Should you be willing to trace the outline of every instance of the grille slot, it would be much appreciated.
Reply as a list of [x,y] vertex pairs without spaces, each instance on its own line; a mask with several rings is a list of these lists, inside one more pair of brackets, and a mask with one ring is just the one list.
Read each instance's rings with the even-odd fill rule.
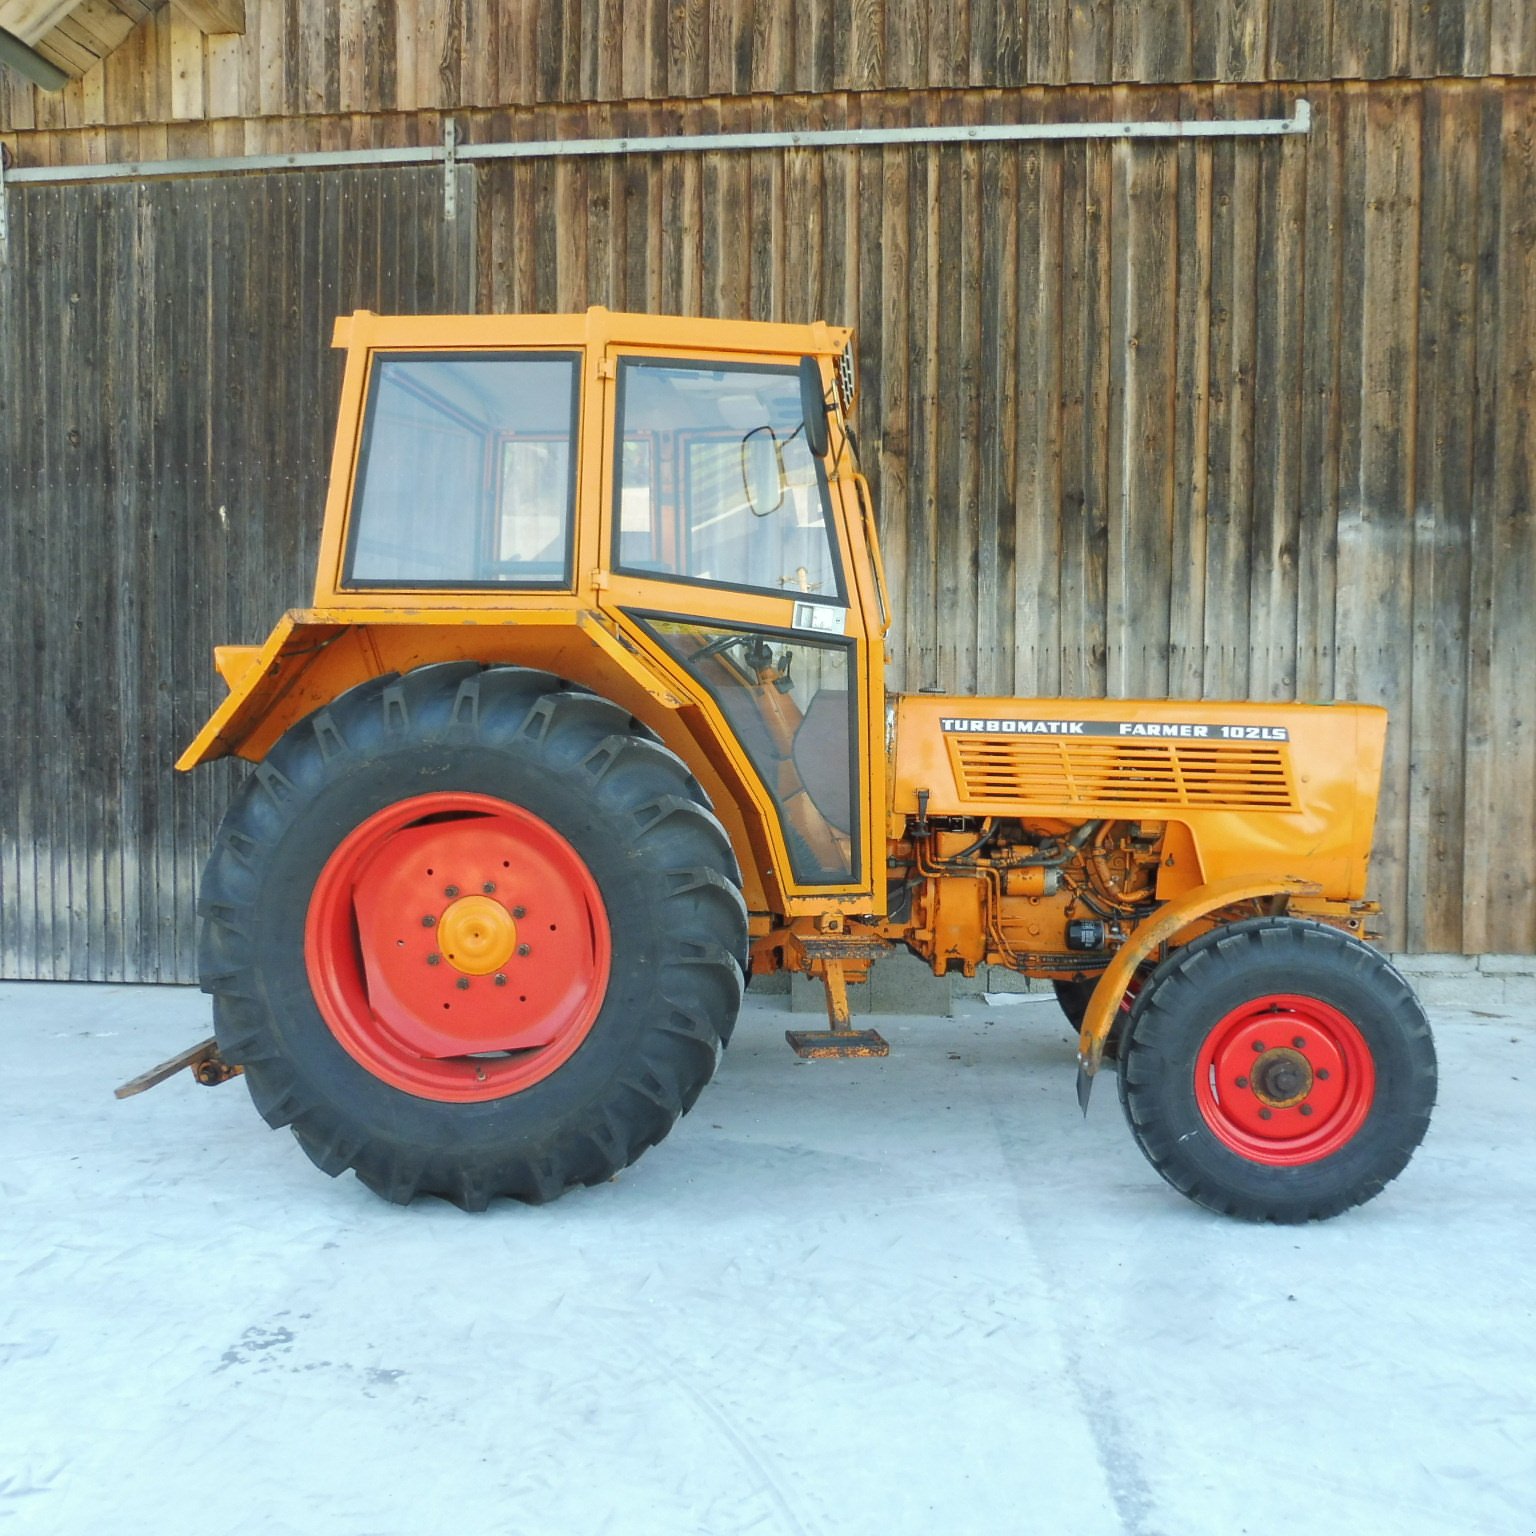
[[1132,806],[1247,811],[1292,811],[1297,808],[1284,748],[1272,743],[1208,741],[1125,741],[1102,738],[1007,737],[978,735],[955,735],[948,739],[959,790],[963,800],[1033,805],[1067,804],[1089,810]]

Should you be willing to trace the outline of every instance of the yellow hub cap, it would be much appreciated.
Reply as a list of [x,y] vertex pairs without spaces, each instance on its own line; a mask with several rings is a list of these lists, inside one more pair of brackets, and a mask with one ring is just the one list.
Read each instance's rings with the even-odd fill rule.
[[470,975],[486,975],[500,970],[515,951],[517,939],[516,923],[508,910],[489,896],[471,895],[456,900],[444,911],[437,924],[438,944],[445,958],[458,970]]

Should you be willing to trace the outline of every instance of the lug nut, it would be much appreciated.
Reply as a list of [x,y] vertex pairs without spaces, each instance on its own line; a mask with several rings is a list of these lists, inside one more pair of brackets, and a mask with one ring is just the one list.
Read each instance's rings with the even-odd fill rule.
[[531,947],[525,943],[517,946],[517,952],[519,956],[526,957],[531,953]]
[[434,953],[427,956],[427,964],[434,967],[440,963],[440,954]]
[[470,985],[469,977],[460,977],[456,984],[459,990],[468,990]]
[[498,973],[494,979],[494,984],[499,987],[503,987],[507,985],[507,978],[504,974]]
[[515,919],[523,919],[526,915],[526,908],[520,905],[512,908],[512,914]]
[[1293,1038],[1292,1045],[1295,1049],[1300,1050],[1304,1049],[1306,1044],[1304,1037],[1297,1036]]
[[1259,1115],[1262,1120],[1268,1120],[1272,1118],[1272,1112],[1267,1108],[1259,1110]]
[[1321,1068],[1316,1071],[1316,1076],[1318,1080],[1327,1081],[1330,1076],[1329,1070],[1325,1068]]
[[484,894],[493,894],[496,888],[495,883],[491,881],[487,881],[483,885],[482,889]]
[[435,926],[436,920],[435,916],[428,914],[422,917],[421,922],[422,926],[428,928]]
[[450,898],[456,898],[459,894],[459,887],[456,885],[447,885],[444,890],[445,897]]
[[1235,1081],[1235,1085],[1240,1089],[1246,1089],[1249,1085],[1249,1079],[1245,1076],[1239,1076]]
[[1266,1047],[1262,1041],[1256,1041],[1252,1043],[1252,1048],[1255,1053],[1261,1053],[1265,1051]]
[[1303,1104],[1299,1106],[1299,1112],[1304,1116],[1310,1116],[1313,1112],[1313,1107],[1309,1104]]

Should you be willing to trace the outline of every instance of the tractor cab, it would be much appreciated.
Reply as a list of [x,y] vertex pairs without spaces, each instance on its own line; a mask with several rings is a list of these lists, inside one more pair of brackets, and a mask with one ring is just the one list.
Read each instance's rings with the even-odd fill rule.
[[622,698],[705,781],[733,836],[753,910],[784,915],[884,911],[883,597],[869,501],[847,432],[855,382],[850,333],[833,327],[671,320],[594,310],[572,317],[345,317],[335,330],[348,359],[314,608],[286,616],[276,649],[225,648],[220,664],[240,685],[182,760],[183,768],[230,750],[257,757],[276,728],[290,724],[333,668],[377,667],[358,651],[365,630],[381,657],[443,650],[473,632],[477,658],[533,660],[608,697]]

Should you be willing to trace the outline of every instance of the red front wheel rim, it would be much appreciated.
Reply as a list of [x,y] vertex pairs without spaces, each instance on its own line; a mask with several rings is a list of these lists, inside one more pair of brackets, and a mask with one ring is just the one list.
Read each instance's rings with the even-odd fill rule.
[[348,835],[325,862],[311,897],[305,925],[305,968],[323,1020],[346,1052],[376,1078],[413,1095],[441,1101],[478,1102],[515,1094],[550,1076],[573,1055],[592,1028],[607,990],[612,943],[605,907],[590,870],[569,842],[544,821],[512,803],[484,794],[440,792],[405,799],[370,816]]
[[1205,1123],[1223,1145],[1251,1161],[1274,1166],[1299,1166],[1317,1162],[1338,1152],[1355,1136],[1369,1113],[1376,1092],[1373,1054],[1360,1030],[1345,1014],[1316,998],[1276,993],[1254,999],[1229,1012],[1208,1034],[1197,1057],[1194,1076],[1195,1099]]

